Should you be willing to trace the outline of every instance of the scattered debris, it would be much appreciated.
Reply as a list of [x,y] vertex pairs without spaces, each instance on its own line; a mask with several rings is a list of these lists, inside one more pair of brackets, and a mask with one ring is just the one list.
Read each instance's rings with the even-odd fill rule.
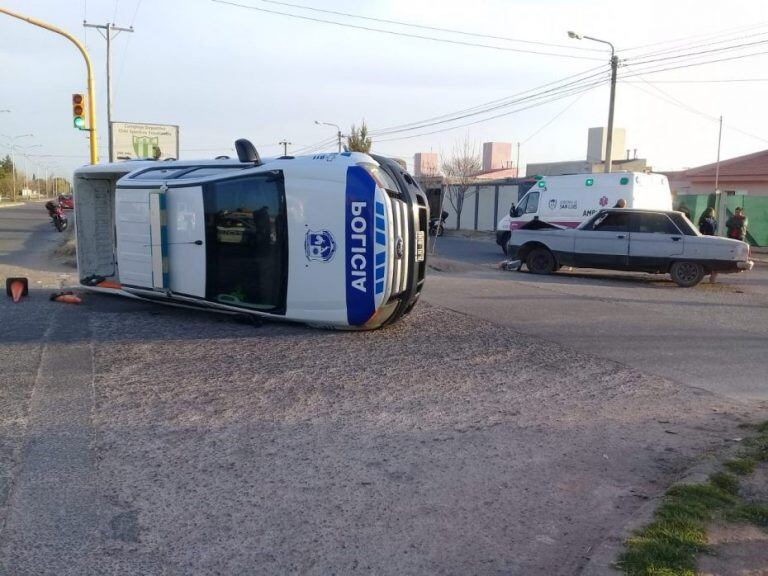
[[50,296],[50,300],[57,302],[75,304],[79,304],[83,301],[81,298],[70,291],[64,291],[55,293]]
[[522,267],[523,263],[522,261],[517,259],[507,260],[501,262],[498,267],[502,270],[509,271],[520,271]]

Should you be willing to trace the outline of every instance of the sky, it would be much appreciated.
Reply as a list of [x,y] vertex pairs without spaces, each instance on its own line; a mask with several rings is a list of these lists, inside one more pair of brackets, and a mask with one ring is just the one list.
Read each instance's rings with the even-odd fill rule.
[[[265,157],[280,154],[280,140],[290,141],[289,152],[332,150],[335,127],[316,125],[315,121],[338,124],[344,132],[364,119],[373,132],[471,109],[546,85],[553,90],[563,78],[594,74],[603,83],[581,94],[550,93],[543,104],[530,108],[530,102],[419,129],[374,136],[373,152],[403,158],[411,167],[414,152],[431,151],[447,156],[465,138],[480,148],[483,141],[520,142],[520,163],[585,159],[588,127],[606,125],[609,99],[608,75],[610,50],[606,44],[568,38],[568,30],[612,42],[620,61],[614,126],[627,129],[626,145],[657,170],[675,170],[716,161],[719,115],[723,115],[722,159],[768,149],[768,3],[751,0],[644,1],[604,0],[433,0],[230,0],[241,7],[212,0],[0,0],[1,6],[64,28],[85,43],[95,66],[100,158],[107,159],[105,42],[96,30],[83,28],[83,21],[134,27],[134,33],[120,33],[113,41],[113,120],[179,125],[181,158],[204,158],[233,153],[234,139],[248,137]],[[86,91],[85,65],[75,47],[62,37],[0,13],[0,111],[0,135],[34,135],[16,139],[16,155],[26,155],[32,172],[48,165],[50,172],[68,176],[74,168],[89,161],[86,134],[72,128],[71,94]],[[0,154],[8,153],[8,138],[0,136]],[[732,59],[695,66],[689,64],[724,58]],[[363,16],[367,19],[331,14],[322,10]],[[386,19],[427,28],[380,22]],[[450,40],[442,42],[402,34]]]

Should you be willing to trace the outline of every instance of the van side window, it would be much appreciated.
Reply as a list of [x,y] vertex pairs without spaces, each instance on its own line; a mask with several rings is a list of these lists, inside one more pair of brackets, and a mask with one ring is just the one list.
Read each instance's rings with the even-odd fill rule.
[[537,191],[531,192],[528,196],[528,200],[527,205],[525,209],[525,214],[536,213],[538,210],[539,199],[540,193]]

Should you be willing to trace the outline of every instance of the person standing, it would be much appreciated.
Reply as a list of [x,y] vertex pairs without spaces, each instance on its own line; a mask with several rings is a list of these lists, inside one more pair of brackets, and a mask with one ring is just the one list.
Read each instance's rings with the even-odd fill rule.
[[[701,216],[698,223],[699,225],[699,230],[702,235],[712,236],[716,235],[717,227],[717,221],[715,217],[715,211],[713,207],[708,207]],[[717,278],[717,271],[711,271],[709,279],[710,283],[715,283]]]
[[726,224],[727,234],[728,238],[746,241],[748,220],[741,207],[737,207],[734,212],[733,216],[727,220]]
[[714,236],[716,234],[718,223],[715,217],[715,212],[713,207],[708,207],[701,216],[698,222],[699,232],[703,235]]

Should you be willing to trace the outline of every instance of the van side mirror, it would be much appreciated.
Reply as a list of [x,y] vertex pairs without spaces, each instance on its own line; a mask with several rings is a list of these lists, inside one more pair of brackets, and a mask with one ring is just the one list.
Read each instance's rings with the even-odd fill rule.
[[512,203],[509,211],[509,215],[510,217],[514,217],[516,212],[516,205],[513,203]]

